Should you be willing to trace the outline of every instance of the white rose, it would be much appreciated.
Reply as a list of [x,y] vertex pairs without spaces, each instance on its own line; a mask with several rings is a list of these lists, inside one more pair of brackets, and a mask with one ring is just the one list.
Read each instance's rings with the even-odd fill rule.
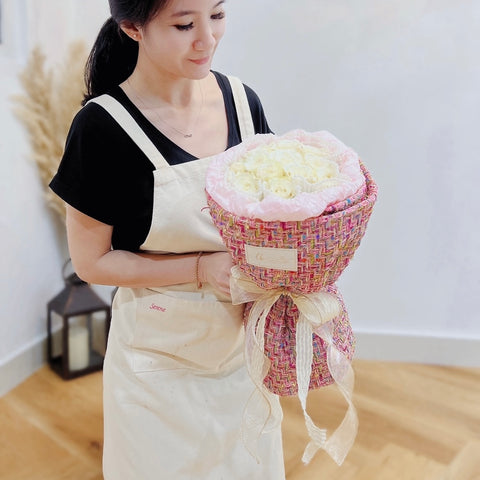
[[273,178],[265,182],[264,187],[266,191],[265,193],[269,192],[283,198],[292,198],[296,196],[296,192],[295,185],[289,177],[281,177],[279,178]]
[[239,173],[230,179],[230,183],[234,185],[236,189],[240,190],[256,197],[259,197],[261,193],[261,189],[258,180],[253,176],[248,173]]
[[276,158],[272,158],[268,160],[264,159],[258,164],[256,173],[258,178],[261,180],[267,180],[275,178],[280,178],[285,176],[284,168],[282,162]]
[[289,140],[283,139],[266,145],[262,145],[247,152],[237,160],[231,163],[227,171],[226,178],[232,187],[261,199],[270,192],[283,198],[292,198],[302,191],[309,192],[322,190],[338,182],[339,178],[339,167],[335,159],[334,153],[325,149],[303,144],[296,140]]

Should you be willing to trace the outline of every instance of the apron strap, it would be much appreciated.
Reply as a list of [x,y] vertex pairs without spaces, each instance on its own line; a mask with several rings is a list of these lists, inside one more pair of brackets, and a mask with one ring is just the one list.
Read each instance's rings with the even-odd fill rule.
[[[145,154],[157,169],[170,165],[168,163],[150,139],[137,123],[131,115],[120,102],[108,94],[104,94],[92,99],[88,103],[93,102],[103,107],[124,130]],[[255,134],[255,130],[248,100],[243,84],[237,77],[227,76],[231,86],[239,124],[241,137],[242,141]]]
[[86,103],[95,102],[104,108],[125,131],[145,154],[154,165],[156,169],[169,165],[157,148],[121,103],[111,96],[106,94],[102,94]]
[[255,131],[250,108],[244,86],[238,78],[233,76],[227,76],[231,86],[239,124],[242,141],[256,134]]

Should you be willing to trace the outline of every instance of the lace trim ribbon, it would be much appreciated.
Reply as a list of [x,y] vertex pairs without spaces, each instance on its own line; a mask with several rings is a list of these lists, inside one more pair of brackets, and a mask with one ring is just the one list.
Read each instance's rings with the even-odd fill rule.
[[[284,288],[266,290],[259,287],[236,266],[232,268],[231,285],[232,304],[253,303],[246,326],[245,349],[246,367],[256,387],[245,408],[242,430],[244,442],[250,452],[256,457],[256,443],[262,433],[278,426],[283,416],[277,396],[264,387],[263,380],[270,369],[270,361],[264,352],[264,335],[267,316],[275,302],[283,295],[289,295],[300,312],[296,327],[296,372],[299,396],[310,441],[305,449],[302,459],[305,464],[309,463],[318,450],[325,450],[337,464],[341,465],[353,444],[358,430],[358,418],[352,401],[354,381],[354,373],[348,358],[336,348],[333,342],[333,326],[331,320],[341,313],[341,307],[335,296],[323,291],[306,294],[296,294]],[[332,377],[348,404],[348,409],[339,427],[327,438],[327,430],[316,426],[306,411],[306,402],[312,369],[313,352],[312,333],[317,334],[325,343],[327,362]]]

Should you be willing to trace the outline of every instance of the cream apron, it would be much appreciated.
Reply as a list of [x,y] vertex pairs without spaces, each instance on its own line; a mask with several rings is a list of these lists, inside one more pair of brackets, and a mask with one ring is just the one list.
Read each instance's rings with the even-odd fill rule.
[[[243,355],[244,348],[243,305],[237,306],[207,285],[198,291],[194,283],[175,286],[146,289],[119,288],[114,300],[111,327],[104,367],[104,476],[106,480],[182,480],[193,479],[216,480],[280,480],[285,479],[280,425],[264,434],[260,439],[254,458],[242,441],[241,432],[244,408],[255,387],[245,369]],[[182,164],[170,166],[124,108],[113,97],[103,96],[94,100],[105,108],[138,144],[156,167],[154,174],[154,200],[152,224],[142,250],[159,253],[173,253],[226,250],[218,233],[211,221],[204,191],[206,171],[210,158],[205,158]],[[242,138],[255,133],[245,91],[238,79],[231,79]]]

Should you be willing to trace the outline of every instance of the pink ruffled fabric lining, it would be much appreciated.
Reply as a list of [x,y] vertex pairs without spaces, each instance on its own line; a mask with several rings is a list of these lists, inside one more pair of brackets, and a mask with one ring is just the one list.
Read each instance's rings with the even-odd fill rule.
[[[325,131],[309,132],[297,129],[280,136],[271,134],[258,134],[252,137],[212,158],[206,177],[206,189],[213,199],[225,209],[237,215],[250,218],[256,218],[266,221],[291,221],[302,220],[321,215],[328,206],[343,200],[353,195],[360,189],[365,187],[365,178],[361,171],[358,155],[329,132]],[[259,201],[240,191],[233,190],[226,180],[226,172],[229,165],[248,151],[256,148],[282,139],[297,140],[302,143],[316,147],[328,152],[339,166],[339,171],[346,180],[339,185],[332,186],[318,192],[308,193],[300,193],[296,197],[289,199],[282,198],[272,194]]]

